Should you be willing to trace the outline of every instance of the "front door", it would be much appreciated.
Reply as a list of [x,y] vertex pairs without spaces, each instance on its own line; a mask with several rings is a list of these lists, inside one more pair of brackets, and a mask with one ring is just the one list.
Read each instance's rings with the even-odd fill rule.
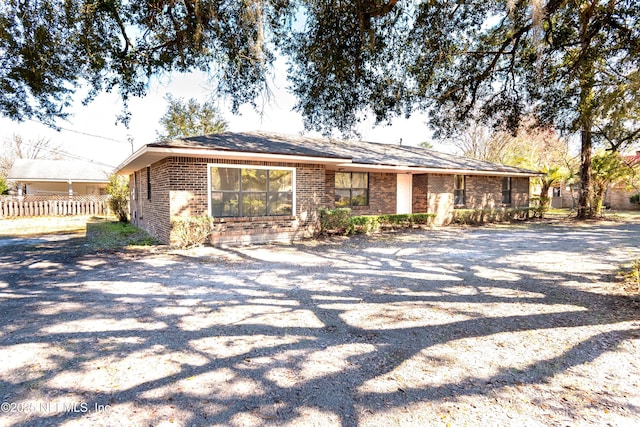
[[411,174],[397,174],[397,214],[408,214],[412,213],[412,183],[413,179]]

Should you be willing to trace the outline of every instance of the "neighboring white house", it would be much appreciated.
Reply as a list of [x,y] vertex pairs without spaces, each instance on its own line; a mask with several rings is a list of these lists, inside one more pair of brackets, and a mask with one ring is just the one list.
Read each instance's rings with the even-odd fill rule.
[[16,182],[19,196],[30,195],[68,195],[72,196],[105,195],[109,176],[114,169],[107,166],[85,161],[49,160],[33,159],[16,159],[8,175],[7,180]]

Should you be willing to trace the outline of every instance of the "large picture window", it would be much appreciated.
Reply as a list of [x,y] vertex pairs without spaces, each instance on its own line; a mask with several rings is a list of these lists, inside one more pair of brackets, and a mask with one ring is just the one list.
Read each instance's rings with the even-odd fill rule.
[[247,217],[292,215],[294,204],[294,169],[285,169],[249,167],[243,168],[239,167],[217,166],[210,166],[211,213],[212,217]]
[[364,206],[368,206],[369,202],[369,177],[368,173],[354,172],[336,172],[335,177],[335,206],[338,207]]
[[465,203],[465,175],[454,175],[454,206],[463,206]]

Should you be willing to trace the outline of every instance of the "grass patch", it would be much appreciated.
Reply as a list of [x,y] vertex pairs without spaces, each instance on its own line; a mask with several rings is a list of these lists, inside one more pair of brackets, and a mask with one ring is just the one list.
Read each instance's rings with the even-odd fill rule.
[[86,239],[89,247],[96,250],[113,249],[117,249],[132,246],[148,246],[160,244],[159,242],[145,231],[129,223],[113,221],[91,221],[86,223]]
[[4,219],[0,219],[0,238],[5,237],[24,237],[48,234],[61,234],[80,233],[84,234],[85,230],[85,224],[91,218],[88,216],[49,216],[47,217],[23,217]]
[[636,211],[621,211],[611,210],[604,212],[604,217],[613,219],[617,220],[628,221],[640,221],[640,210]]

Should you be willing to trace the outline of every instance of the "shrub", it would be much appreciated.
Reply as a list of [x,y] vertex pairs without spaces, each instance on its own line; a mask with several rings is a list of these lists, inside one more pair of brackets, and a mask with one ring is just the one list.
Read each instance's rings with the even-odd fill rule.
[[202,245],[208,239],[214,228],[213,218],[208,216],[196,216],[192,217],[176,217],[171,221],[172,231],[172,235],[175,239],[178,246],[184,249],[190,248]]
[[468,225],[479,225],[487,223],[502,222],[508,221],[529,219],[530,217],[540,215],[536,213],[541,207],[530,208],[527,207],[523,208],[493,209],[454,209],[452,222],[457,224]]
[[630,199],[629,199],[631,203],[640,204],[640,193],[638,194],[636,194],[630,197]]
[[396,225],[413,225],[412,214],[388,214],[386,215],[381,215],[380,220],[382,224],[391,226]]
[[9,189],[7,185],[7,183],[5,178],[6,177],[0,176],[0,195],[6,195],[9,193]]
[[111,196],[108,201],[109,207],[111,210],[117,217],[120,222],[128,222],[128,199],[129,191],[127,179],[128,178],[114,174],[113,174],[109,178],[109,182],[106,187],[107,193]]
[[328,209],[324,208],[319,210],[320,232],[324,234],[329,233],[345,233],[348,229],[350,224],[351,210],[350,208],[342,208]]
[[400,227],[401,228],[412,227],[414,224],[427,225],[431,224],[436,215],[431,213],[418,213],[414,214],[395,214],[377,215],[355,216],[349,218],[349,223],[345,231],[346,234],[366,234],[379,231],[381,227],[392,228]]
[[436,215],[437,214],[429,213],[416,213],[412,215],[413,222],[416,224],[425,225],[431,225]]
[[354,216],[349,219],[349,225],[346,231],[347,234],[365,234],[378,231],[380,226],[379,216]]

